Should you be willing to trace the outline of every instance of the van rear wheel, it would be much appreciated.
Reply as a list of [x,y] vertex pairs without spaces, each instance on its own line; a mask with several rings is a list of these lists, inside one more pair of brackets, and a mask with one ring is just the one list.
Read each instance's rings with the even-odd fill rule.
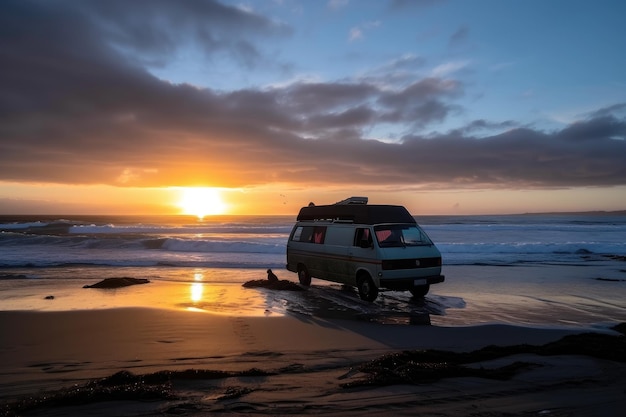
[[361,274],[357,279],[357,285],[359,293],[360,298],[365,301],[372,302],[377,298],[378,294],[378,289],[369,275],[365,274]]
[[311,283],[311,277],[308,272],[307,268],[303,265],[298,265],[298,278],[301,285],[309,287]]
[[414,288],[410,290],[411,293],[413,297],[418,298],[423,298],[429,291],[430,285],[426,284],[427,285],[422,285]]

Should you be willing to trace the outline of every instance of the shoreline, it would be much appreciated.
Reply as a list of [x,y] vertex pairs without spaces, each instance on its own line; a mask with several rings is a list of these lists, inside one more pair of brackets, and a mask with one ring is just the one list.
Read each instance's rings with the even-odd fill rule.
[[[139,307],[197,311],[234,316],[272,317],[296,314],[327,319],[343,319],[391,324],[426,325],[459,327],[494,323],[535,327],[589,329],[603,328],[626,320],[626,306],[621,295],[626,285],[622,261],[586,267],[571,265],[476,266],[447,266],[447,282],[433,286],[425,299],[413,299],[408,292],[383,291],[374,303],[361,301],[354,288],[317,280],[305,291],[282,291],[259,288],[244,288],[242,284],[251,280],[265,279],[266,273],[261,269],[177,268],[64,268],[45,271],[51,275],[40,278],[26,278],[31,272],[25,269],[13,270],[12,274],[22,279],[0,279],[0,303],[4,311],[57,311]],[[117,279],[149,279],[148,284],[112,289],[83,288],[110,277]],[[290,272],[278,271],[279,279],[297,282]]]
[[[475,407],[478,402],[486,410],[535,410],[526,402],[529,396],[547,397],[546,392],[531,389],[530,381],[538,377],[543,388],[561,386],[566,394],[544,399],[543,409],[582,406],[576,390],[593,388],[607,378],[625,382],[625,364],[582,356],[560,355],[548,357],[520,353],[493,361],[481,361],[477,367],[490,367],[522,360],[536,365],[505,381],[473,377],[437,379],[433,384],[394,384],[383,387],[344,388],[340,385],[364,376],[357,368],[385,354],[432,349],[450,352],[468,352],[489,346],[542,345],[585,332],[580,329],[547,329],[505,325],[482,325],[461,327],[413,326],[320,318],[290,314],[279,317],[233,317],[189,311],[143,308],[115,308],[111,309],[52,312],[0,312],[0,331],[9,337],[0,341],[3,360],[0,364],[2,405],[27,397],[35,403],[61,389],[82,387],[100,378],[140,376],[170,372],[167,383],[175,398],[162,398],[147,402],[138,394],[122,400],[114,396],[78,401],[69,405],[48,405],[30,410],[36,415],[149,415],[178,407],[189,408],[183,415],[200,415],[211,411],[236,414],[244,409],[246,415],[266,414],[275,408],[277,414],[374,415],[398,409],[401,416],[418,406],[441,411],[443,415],[456,415],[445,407]],[[183,378],[191,370],[225,373],[219,378]],[[433,399],[433,389],[448,400],[428,405],[428,398]],[[626,396],[612,392],[612,400],[621,405],[626,404]],[[573,383],[583,377],[596,381],[592,387]],[[476,392],[473,397],[463,398],[460,392]],[[588,398],[586,402],[597,406],[598,399]],[[618,334],[609,329],[595,334]],[[258,370],[264,374],[248,375],[249,370]],[[498,397],[507,407],[493,403]],[[367,405],[352,409],[359,402]],[[138,407],[144,414],[134,414]]]

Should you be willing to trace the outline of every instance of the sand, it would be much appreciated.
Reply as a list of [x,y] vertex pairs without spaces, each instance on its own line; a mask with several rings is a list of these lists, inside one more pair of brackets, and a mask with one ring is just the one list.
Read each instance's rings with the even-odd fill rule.
[[[290,314],[279,316],[239,316],[175,309],[143,307],[44,312],[0,311],[0,400],[5,415],[47,416],[88,415],[93,416],[200,415],[323,415],[360,416],[364,415],[481,416],[618,416],[626,409],[626,366],[624,362],[577,354],[543,355],[523,352],[464,365],[473,369],[497,368],[519,362],[525,364],[508,379],[498,380],[477,376],[452,376],[413,383],[397,383],[377,386],[352,384],[369,378],[362,366],[384,355],[396,352],[435,349],[457,352],[469,352],[490,345],[508,346],[521,344],[544,345],[570,335],[582,333],[581,329],[534,328],[499,324],[455,327],[398,325]],[[108,384],[93,382],[113,375],[118,379]],[[617,332],[597,330],[620,338]]]

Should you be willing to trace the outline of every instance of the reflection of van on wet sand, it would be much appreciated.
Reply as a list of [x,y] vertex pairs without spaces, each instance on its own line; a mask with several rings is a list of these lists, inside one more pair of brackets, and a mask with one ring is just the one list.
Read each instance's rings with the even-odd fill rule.
[[310,206],[301,208],[287,244],[287,270],[298,273],[300,284],[309,286],[312,277],[357,286],[361,299],[373,302],[378,295],[379,288],[403,291],[408,290],[416,297],[422,297],[428,293],[431,284],[443,282],[445,277],[441,273],[441,253],[404,207],[391,205],[367,205],[367,197],[352,197],[332,205]]

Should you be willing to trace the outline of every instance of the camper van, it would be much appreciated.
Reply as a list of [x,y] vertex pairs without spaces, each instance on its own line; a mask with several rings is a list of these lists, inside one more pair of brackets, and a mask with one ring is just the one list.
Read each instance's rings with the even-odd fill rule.
[[391,205],[369,205],[367,197],[352,197],[334,204],[317,206],[313,204],[301,208],[287,243],[287,270],[297,273],[301,285],[309,286],[313,277],[358,287],[360,299],[373,302],[382,288],[391,290],[410,291],[414,297],[424,297],[428,292],[431,285],[445,281],[441,271],[442,262],[440,252],[404,206]]

